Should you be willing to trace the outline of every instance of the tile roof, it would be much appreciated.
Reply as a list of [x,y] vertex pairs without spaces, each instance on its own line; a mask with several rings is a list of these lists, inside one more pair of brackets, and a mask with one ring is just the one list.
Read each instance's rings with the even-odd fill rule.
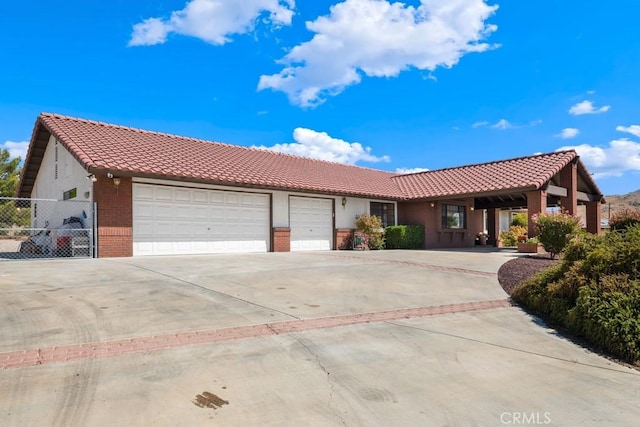
[[504,192],[527,191],[540,189],[556,174],[565,166],[578,157],[575,151],[561,151],[551,153],[451,168],[398,176],[393,178],[407,197],[413,199],[439,198],[450,196],[475,195],[488,194]]
[[381,198],[402,198],[399,189],[390,179],[394,174],[389,172],[300,157],[264,150],[231,145],[120,126],[53,114],[42,113],[39,120],[77,159],[89,171],[103,171],[123,175],[183,179],[230,185],[238,185],[348,195],[360,195]]
[[404,175],[378,170],[306,158],[259,149],[231,145],[47,113],[42,113],[37,119],[20,183],[19,194],[28,197],[37,174],[49,133],[65,146],[88,172],[109,172],[123,176],[140,176],[239,186],[288,190],[316,193],[359,196],[393,200],[425,199],[528,191],[541,188],[566,165],[576,159],[582,171],[581,175],[595,194],[602,194],[573,150]]

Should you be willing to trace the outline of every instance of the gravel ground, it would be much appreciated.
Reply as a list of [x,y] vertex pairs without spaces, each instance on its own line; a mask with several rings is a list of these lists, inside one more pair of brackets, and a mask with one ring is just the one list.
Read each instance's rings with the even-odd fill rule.
[[508,295],[511,295],[518,284],[532,276],[538,272],[548,268],[558,263],[557,259],[552,260],[547,257],[535,256],[520,257],[509,261],[502,265],[498,272],[498,279],[502,287]]

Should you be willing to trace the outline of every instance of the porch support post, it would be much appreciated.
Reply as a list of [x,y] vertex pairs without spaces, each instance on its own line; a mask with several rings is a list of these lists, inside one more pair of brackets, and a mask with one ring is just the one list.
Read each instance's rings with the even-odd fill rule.
[[487,209],[487,231],[489,235],[488,242],[489,245],[497,246],[499,237],[499,217],[500,209],[492,208]]
[[567,190],[567,197],[560,197],[560,203],[563,210],[568,212],[571,215],[577,215],[577,183],[578,179],[577,170],[577,163],[572,162],[565,166],[560,172],[560,186]]
[[547,195],[546,191],[542,190],[537,190],[526,193],[527,198],[528,220],[528,237],[530,238],[536,235],[535,225],[533,219],[532,221],[532,216],[541,213],[546,212],[547,204]]
[[586,203],[586,228],[588,232],[596,235],[600,234],[601,230],[601,206],[600,202],[592,201]]

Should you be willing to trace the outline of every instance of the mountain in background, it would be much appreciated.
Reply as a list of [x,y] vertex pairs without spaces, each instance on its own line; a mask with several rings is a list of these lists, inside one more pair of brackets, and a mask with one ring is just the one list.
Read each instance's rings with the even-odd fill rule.
[[614,213],[627,208],[636,209],[640,209],[640,189],[624,195],[617,195],[605,196],[606,201],[607,203],[602,205],[602,219],[609,219]]

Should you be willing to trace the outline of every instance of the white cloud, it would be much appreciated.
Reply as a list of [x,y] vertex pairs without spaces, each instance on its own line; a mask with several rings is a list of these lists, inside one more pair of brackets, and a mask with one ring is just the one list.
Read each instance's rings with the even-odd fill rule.
[[306,157],[352,165],[359,161],[372,162],[387,162],[391,159],[387,155],[379,157],[372,155],[370,147],[363,147],[360,143],[356,142],[350,143],[341,139],[334,138],[330,136],[325,132],[318,132],[310,129],[302,128],[296,128],[293,133],[294,143],[286,143],[276,144],[270,147],[261,146],[257,148]]
[[12,141],[6,141],[4,144],[0,145],[0,149],[5,149],[9,152],[10,158],[15,158],[20,157],[23,161],[25,160],[29,144],[29,141],[14,142]]
[[570,139],[574,138],[580,133],[579,129],[575,128],[564,128],[559,134],[554,135],[563,139]]
[[506,130],[514,127],[510,122],[505,119],[501,119],[495,124],[490,126],[493,127],[491,128],[502,130]]
[[279,61],[284,67],[278,74],[260,76],[258,90],[269,89],[285,92],[293,104],[308,107],[318,106],[329,96],[334,96],[344,91],[346,87],[359,83],[364,75],[370,77],[396,77],[403,71],[413,68],[421,70],[432,71],[439,67],[450,68],[457,64],[462,56],[471,52],[483,52],[496,47],[483,41],[498,28],[485,22],[499,6],[489,6],[482,0],[421,0],[418,8],[399,2],[390,3],[386,0],[346,0],[332,6],[329,14],[306,23],[307,29],[315,34],[312,39],[294,47]]
[[418,167],[414,168],[397,168],[395,172],[399,174],[408,174],[424,172],[429,171],[429,169],[427,168],[423,168]]
[[475,122],[472,124],[472,128],[473,128],[483,127],[489,125],[489,122],[487,121],[477,121],[479,122]]
[[257,22],[263,23],[277,27],[291,24],[295,5],[294,0],[192,0],[181,10],[173,11],[168,19],[158,18],[148,18],[135,25],[128,46],[134,46],[155,45],[164,43],[168,35],[172,33],[195,37],[215,45],[222,45],[230,41],[229,36],[235,34],[242,34],[252,31]]
[[601,147],[584,144],[576,146],[569,146],[558,149],[558,151],[562,150],[573,149],[578,153],[589,170],[594,173],[594,178],[610,176],[621,176],[623,173],[631,171],[640,171],[640,144],[625,138],[611,141],[608,147]]
[[597,114],[607,112],[611,107],[610,105],[606,105],[599,108],[595,107],[592,101],[585,100],[574,105],[569,109],[569,113],[572,115]]
[[617,126],[616,129],[618,131],[629,133],[635,136],[640,138],[640,125],[632,125],[627,127],[621,126]]

